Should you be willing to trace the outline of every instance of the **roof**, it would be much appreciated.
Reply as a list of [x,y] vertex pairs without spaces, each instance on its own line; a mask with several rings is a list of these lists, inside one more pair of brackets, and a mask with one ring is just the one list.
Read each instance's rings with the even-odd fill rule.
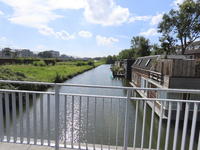
[[[196,54],[200,53],[200,47],[199,49],[195,49],[189,50],[186,49],[184,54],[187,55],[192,54]],[[180,55],[181,55],[182,51],[178,51],[177,54]]]
[[[163,55],[154,55],[152,56],[138,57],[134,63],[133,63],[132,67],[140,69],[149,70],[151,69],[152,65],[153,62],[154,64],[155,60],[159,60],[163,58],[165,56]],[[186,59],[184,55],[168,55],[167,58],[170,59],[180,59],[184,60]]]
[[[155,62],[155,60],[158,60],[161,55],[154,55],[152,56],[140,57],[139,56],[133,64],[132,67],[137,68],[148,70],[150,70],[152,66],[152,62]],[[148,65],[147,63],[148,61]]]

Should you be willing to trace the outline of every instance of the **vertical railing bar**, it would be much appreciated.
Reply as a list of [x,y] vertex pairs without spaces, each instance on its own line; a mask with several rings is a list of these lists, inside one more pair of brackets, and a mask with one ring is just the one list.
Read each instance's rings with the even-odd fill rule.
[[190,139],[189,150],[193,150],[194,139],[195,133],[196,123],[197,117],[198,103],[194,103],[194,109],[193,113],[192,126],[191,130]]
[[119,116],[120,104],[120,100],[119,98],[118,104],[117,117],[117,122],[116,135],[116,150],[118,150],[118,130]]
[[169,105],[168,115],[167,128],[166,132],[165,145],[165,150],[168,150],[169,137],[170,129],[171,119],[172,105],[170,100]]
[[109,145],[108,149],[110,150],[110,127],[112,116],[112,97],[111,100],[111,104],[110,109],[110,113],[109,126]]
[[137,128],[137,124],[138,110],[138,100],[136,100],[136,108],[135,121],[134,134],[133,148],[133,150],[135,150],[136,142],[136,136]]
[[6,128],[7,142],[11,141],[10,140],[10,115],[9,111],[10,113],[9,106],[9,97],[8,92],[5,92],[5,101],[6,115]]
[[87,97],[87,125],[86,138],[86,150],[88,150],[88,125],[89,125],[88,121],[89,117],[88,118],[89,110],[89,97]]
[[48,130],[48,145],[49,147],[51,143],[50,140],[50,135],[51,137],[50,130],[50,94],[48,94],[47,97],[47,124],[48,128],[47,126]]
[[128,139],[129,125],[129,115],[130,101],[130,95],[131,91],[129,88],[127,91],[127,96],[126,107],[125,118],[125,122],[124,137],[124,148],[122,149],[127,150],[128,143]]
[[71,135],[72,139],[71,144],[71,148],[73,148],[73,131],[74,117],[74,96],[72,96],[72,128]]
[[198,142],[198,146],[197,150],[200,150],[200,132],[199,130],[199,135]]
[[[13,122],[13,131],[14,143],[16,143],[17,139],[17,132],[16,119],[16,97],[14,92],[12,92],[12,108]],[[0,108],[1,110],[1,106]]]
[[80,131],[81,133],[80,127],[81,129],[81,96],[79,99],[79,149],[81,149],[80,142],[81,144],[81,138],[80,135],[81,137]]
[[20,123],[20,143],[23,143],[23,112],[22,99],[22,93],[19,93],[19,109]]
[[153,101],[153,105],[151,119],[151,128],[150,133],[149,146],[149,150],[151,150],[152,144],[153,128],[154,121],[155,107],[155,101]]
[[103,150],[103,141],[104,137],[103,139],[104,126],[104,98],[103,98],[102,111],[102,120],[101,133],[101,150]]
[[93,149],[95,150],[95,142],[96,138],[95,140],[96,136],[96,101],[97,103],[96,98],[95,96],[95,102],[94,115],[94,131],[93,144]]
[[144,142],[144,137],[145,127],[146,113],[146,99],[144,102],[144,107],[143,118],[143,122],[142,133],[141,146],[141,150],[143,150]]
[[182,136],[181,149],[181,150],[185,150],[185,144],[186,136],[187,132],[186,134],[187,130],[188,119],[189,111],[189,107],[190,103],[187,102],[186,105],[185,113],[184,120],[184,125],[183,130],[182,134],[183,132]]
[[40,130],[41,138],[41,145],[43,145],[43,94],[40,94],[40,124],[41,132]]
[[0,124],[0,136],[2,142],[4,139],[4,127],[3,114],[3,107],[2,96],[2,92],[0,92],[0,121],[1,119]]
[[163,109],[163,101],[161,101],[161,109],[160,113],[159,124],[158,135],[157,146],[157,150],[161,149],[160,148],[160,141],[161,133],[162,123]]
[[36,108],[36,95],[37,94],[33,93],[33,109],[34,123],[34,143],[36,146],[37,142],[37,121]]
[[66,149],[66,139],[67,141],[66,136],[67,128],[66,124],[67,118],[66,119],[67,115],[67,111],[66,106],[67,108],[67,95],[65,95],[64,108],[64,132],[65,130],[64,136],[65,134],[64,142],[64,146]]
[[175,129],[174,136],[173,149],[174,150],[176,150],[177,143],[178,133],[179,124],[180,116],[180,102],[177,102],[177,106],[176,119]]
[[30,117],[29,104],[29,93],[26,93],[26,112],[27,126],[27,144],[31,143],[30,142]]
[[58,87],[57,83],[55,83],[55,150],[59,150],[59,85]]

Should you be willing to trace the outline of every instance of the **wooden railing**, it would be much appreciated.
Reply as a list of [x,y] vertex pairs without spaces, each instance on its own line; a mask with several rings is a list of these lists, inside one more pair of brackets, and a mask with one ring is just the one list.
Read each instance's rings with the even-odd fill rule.
[[162,74],[158,72],[150,71],[149,74],[149,79],[151,79],[155,81],[156,81],[162,85],[164,80],[163,79],[163,75]]
[[[156,62],[155,63],[152,68],[151,71],[153,71],[161,73],[162,69],[163,69],[163,76],[164,75],[173,76],[190,77],[194,77],[195,73],[195,60],[188,60],[172,59],[174,60],[170,59],[165,59],[167,60],[160,60]],[[162,67],[162,62],[163,64],[163,68]]]

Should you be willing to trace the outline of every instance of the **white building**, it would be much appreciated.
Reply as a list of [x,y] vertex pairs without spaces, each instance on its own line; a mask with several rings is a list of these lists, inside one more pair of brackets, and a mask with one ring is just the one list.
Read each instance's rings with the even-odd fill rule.
[[45,52],[50,52],[52,54],[52,58],[59,58],[60,54],[59,51],[48,50]]

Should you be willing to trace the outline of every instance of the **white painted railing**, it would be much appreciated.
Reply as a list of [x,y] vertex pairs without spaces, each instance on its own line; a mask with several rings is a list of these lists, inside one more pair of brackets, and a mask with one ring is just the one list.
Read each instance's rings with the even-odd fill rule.
[[[189,150],[193,150],[195,132],[199,132],[197,145],[197,149],[200,150],[200,132],[196,130],[196,126],[198,113],[198,107],[200,100],[155,99],[147,98],[131,97],[131,92],[137,90],[162,91],[181,93],[195,93],[200,94],[199,90],[164,89],[157,89],[125,87],[102,86],[90,85],[77,85],[73,84],[51,83],[32,82],[12,81],[6,81],[0,80],[0,83],[34,84],[39,84],[53,86],[55,87],[55,92],[26,91],[0,89],[0,141],[5,142],[10,142],[26,144],[32,144],[54,146],[56,150],[60,147],[88,149],[92,146],[92,150],[96,148],[96,131],[97,121],[96,117],[97,113],[97,98],[102,98],[102,112],[101,117],[102,121],[101,140],[100,148],[103,149],[104,125],[104,99],[110,99],[111,104],[110,107],[110,115],[112,115],[112,109],[117,109],[116,147],[114,148],[118,149],[118,142],[123,140],[118,138],[119,134],[118,135],[119,123],[120,99],[123,99],[126,104],[125,115],[125,119],[123,145],[123,149],[126,150],[128,146],[129,128],[129,119],[130,115],[129,111],[132,100],[136,101],[134,132],[133,143],[133,149],[135,150],[136,146],[137,133],[138,109],[138,103],[142,100],[144,105],[143,110],[143,118],[141,140],[141,144],[140,148],[143,149],[144,147],[145,125],[146,117],[147,102],[151,100],[153,104],[151,118],[151,122],[149,140],[149,145],[148,149],[152,149],[152,141],[158,140],[156,149],[159,150],[160,146],[163,110],[163,102],[169,102],[169,107],[167,123],[167,127],[165,141],[165,150],[168,150],[169,142],[170,127],[172,107],[172,102],[177,102],[176,119],[173,142],[173,150],[176,150],[178,137],[180,113],[180,106],[182,102],[186,103],[183,128],[182,133],[181,150],[185,150],[185,143],[187,134],[187,130],[191,130],[190,135]],[[96,95],[61,93],[59,92],[59,86],[84,87],[82,88],[120,89],[127,90],[127,97],[117,96]],[[67,122],[66,117],[64,120],[64,136],[66,140],[66,134],[71,136],[71,143],[68,143],[65,139],[63,144],[59,142],[60,123],[59,121],[60,117],[60,98],[62,95],[64,98],[64,115],[66,116],[67,109],[67,98],[70,97],[72,101],[71,106],[71,133],[67,133]],[[89,135],[88,126],[89,102],[91,97],[95,98],[94,105],[93,140],[92,144],[88,142],[88,133]],[[86,133],[85,138],[86,140],[83,148],[80,138],[81,138],[81,132],[80,130],[81,126],[82,98],[87,97],[86,108]],[[74,97],[79,97],[79,108],[78,136],[78,145],[76,148],[74,141],[74,107],[75,109]],[[154,118],[155,104],[156,100],[161,102],[157,139],[153,139]],[[32,95],[33,105],[33,138],[29,137],[31,132],[29,100],[30,94]],[[191,103],[194,105],[192,124],[190,129],[188,126],[189,107]],[[52,108],[55,113],[55,124],[54,128],[51,128],[50,123],[51,118],[50,111]],[[43,115],[44,101],[47,101],[47,120],[44,120]],[[50,95],[55,95],[55,108],[50,107]],[[36,115],[39,109],[36,105],[36,97],[39,93],[40,109],[40,116]],[[16,109],[19,109],[19,122],[20,126],[18,135],[17,126],[17,119],[16,115],[17,111]],[[112,103],[113,99],[119,99],[118,107],[113,108]],[[47,122],[45,128],[47,128],[47,139],[44,138],[44,122]],[[111,145],[110,140],[111,136],[110,131],[110,124],[109,127],[108,148],[109,150]],[[51,141],[51,131],[54,131],[54,142]],[[25,102],[26,118],[24,118],[23,108]],[[11,136],[11,119],[13,124],[12,128],[13,136]],[[48,98],[43,99],[44,94],[46,94]],[[41,117],[38,124],[37,117]],[[16,100],[16,93],[18,97],[18,103]],[[40,128],[40,132],[36,132],[38,128]],[[24,136],[25,129],[27,135]],[[12,112],[12,120],[10,117]],[[26,123],[22,120],[26,119]]]

